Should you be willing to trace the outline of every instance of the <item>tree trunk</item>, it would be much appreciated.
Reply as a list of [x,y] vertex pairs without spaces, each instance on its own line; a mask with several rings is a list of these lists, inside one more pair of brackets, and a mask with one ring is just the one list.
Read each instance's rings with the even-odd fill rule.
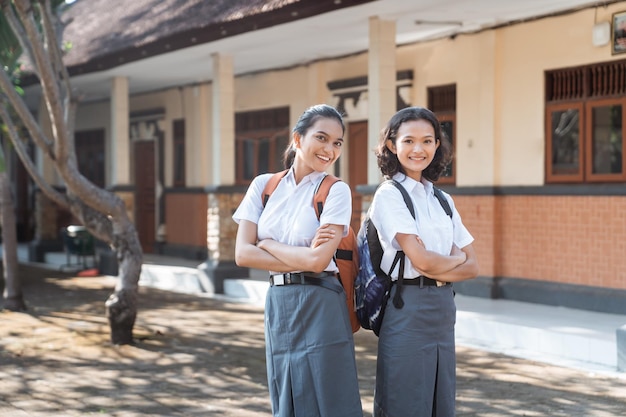
[[0,217],[2,228],[2,239],[3,243],[2,248],[3,270],[5,285],[3,295],[4,299],[3,308],[12,311],[25,311],[26,307],[22,294],[20,278],[18,274],[16,223],[13,200],[8,176],[3,167],[0,173]]
[[[94,236],[110,244],[112,249],[116,252],[118,264],[118,280],[114,293],[110,295],[105,303],[106,315],[110,326],[112,343],[118,345],[133,344],[132,332],[137,314],[138,284],[140,278],[143,255],[139,239],[135,227],[126,213],[125,204],[114,194],[107,191],[101,196],[99,206],[109,208],[110,215],[106,216],[86,203],[94,204],[92,196],[86,195],[81,199],[73,199],[69,209]],[[69,180],[67,184],[69,190],[74,190],[76,186]]]
[[106,315],[109,322],[111,333],[111,342],[116,345],[127,344],[133,344],[133,328],[137,314],[138,284],[141,272],[142,258],[142,252],[139,240],[133,224],[127,221],[125,237],[117,241],[116,253],[118,258],[119,272],[118,283],[114,292],[105,303]]
[[[70,76],[62,61],[63,53],[55,30],[58,18],[52,9],[53,2],[43,2],[28,0],[0,1],[4,15],[38,78],[50,125],[51,137],[46,136],[39,121],[35,119],[21,96],[17,93],[6,67],[0,66],[0,117],[6,124],[11,142],[30,175],[44,194],[61,207],[68,208],[96,238],[108,243],[116,251],[119,268],[119,278],[114,292],[105,303],[106,314],[111,330],[111,341],[115,344],[129,344],[133,343],[132,332],[137,313],[138,284],[142,266],[142,252],[136,230],[126,211],[124,202],[115,194],[95,186],[78,171],[74,143],[74,121],[77,102],[70,84]],[[17,128],[18,124],[13,122],[14,117],[20,122],[19,126],[25,128],[36,145],[52,162],[66,187],[66,194],[61,193],[49,184],[40,174],[26,151]]]

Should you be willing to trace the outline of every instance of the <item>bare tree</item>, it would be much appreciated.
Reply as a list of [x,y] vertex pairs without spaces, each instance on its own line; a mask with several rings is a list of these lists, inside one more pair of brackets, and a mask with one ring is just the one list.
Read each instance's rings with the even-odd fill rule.
[[[47,197],[60,206],[69,210],[94,236],[110,245],[116,253],[119,271],[118,281],[115,290],[105,302],[106,313],[111,331],[111,341],[115,344],[129,344],[133,342],[132,333],[137,313],[138,283],[140,275],[143,255],[135,226],[127,214],[124,202],[113,193],[96,186],[79,173],[74,146],[74,121],[77,102],[71,87],[69,74],[62,61],[62,50],[55,32],[57,16],[53,10],[52,0],[0,0],[3,15],[15,35],[39,83],[51,126],[51,136],[46,134],[14,87],[11,77],[4,67],[0,74],[0,117],[7,126],[8,135],[17,153],[29,174],[39,188]],[[59,192],[41,176],[26,151],[25,145],[18,134],[17,126],[23,126],[34,143],[51,162],[65,184],[65,192]]]
[[5,285],[3,293],[3,308],[12,311],[24,311],[26,308],[21,287],[21,283],[18,273],[16,222],[11,187],[8,175],[6,171],[4,152],[0,143],[0,223],[2,227],[2,239],[3,243],[2,248],[3,270]]

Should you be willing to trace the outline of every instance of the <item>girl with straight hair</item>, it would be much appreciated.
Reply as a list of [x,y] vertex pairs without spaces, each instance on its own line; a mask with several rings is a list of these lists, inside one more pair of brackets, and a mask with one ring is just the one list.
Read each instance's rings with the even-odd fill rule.
[[341,155],[345,128],[342,117],[335,108],[325,105],[315,105],[304,112],[293,129],[291,142],[285,154],[285,165],[289,169],[263,207],[262,193],[272,174],[261,174],[253,180],[233,218],[239,224],[235,250],[236,263],[241,266],[269,270],[270,287],[266,295],[265,322],[267,374],[273,417],[363,417],[359,392],[353,338],[343,288],[337,277],[338,269],[332,258],[343,236],[347,234],[351,217],[351,191],[347,184],[338,181],[331,187],[319,221],[313,206],[314,193],[328,170]]

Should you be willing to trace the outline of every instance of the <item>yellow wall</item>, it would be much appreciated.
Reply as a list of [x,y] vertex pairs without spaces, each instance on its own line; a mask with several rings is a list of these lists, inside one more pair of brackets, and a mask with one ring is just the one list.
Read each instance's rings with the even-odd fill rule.
[[[587,9],[572,13],[439,40],[398,46],[396,55],[397,71],[412,70],[414,75],[411,102],[416,105],[427,105],[427,87],[455,83],[457,88],[456,168],[457,186],[493,186],[542,185],[544,181],[544,73],[548,70],[624,58],[611,55],[609,44],[600,47],[592,46],[592,29],[595,22],[610,21],[612,13],[625,9],[626,1],[606,7]],[[326,84],[331,81],[367,76],[368,53],[362,53],[327,61],[318,61],[297,67],[244,75],[235,77],[235,111],[240,112],[286,106],[290,108],[290,122],[292,126],[305,108],[316,103],[332,103],[333,98]],[[131,112],[157,107],[165,108],[166,184],[172,185],[171,128],[173,119],[185,116],[186,120],[187,148],[187,185],[192,187],[212,185],[212,175],[208,165],[211,161],[211,83],[130,97]],[[76,129],[108,126],[110,110],[106,102],[80,106]]]
[[323,90],[321,84],[323,80],[320,75],[324,70],[324,64],[314,64],[290,69],[271,71],[264,73],[237,77],[235,81],[235,105],[236,111],[250,111],[281,107],[290,107],[290,120],[293,124],[304,110],[312,104],[327,102],[328,98],[327,94],[322,94]]
[[494,160],[493,156],[495,112],[494,108],[495,70],[494,63],[495,35],[493,31],[478,34],[459,36],[455,38],[404,46],[399,48],[398,69],[412,69],[414,74],[414,95],[413,104],[420,106],[427,106],[427,88],[449,84],[457,85],[456,167],[456,181],[459,186],[491,185],[494,181]]
[[501,160],[498,181],[493,185],[542,185],[544,181],[545,134],[544,129],[544,74],[547,70],[607,61],[613,58],[624,58],[611,56],[610,45],[598,47],[592,45],[592,28],[596,21],[610,20],[611,13],[618,10],[618,6],[597,8],[597,18],[593,8],[558,17],[548,18],[504,28],[497,31],[498,42],[499,46],[497,55],[498,81],[496,92],[496,100],[499,104],[499,121],[495,135],[500,145],[495,157]]

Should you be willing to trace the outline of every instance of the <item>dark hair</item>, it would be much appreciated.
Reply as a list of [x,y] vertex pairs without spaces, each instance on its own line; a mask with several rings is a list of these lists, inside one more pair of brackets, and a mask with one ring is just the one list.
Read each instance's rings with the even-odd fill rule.
[[[324,104],[319,104],[310,107],[303,112],[293,129],[293,133],[297,133],[304,137],[309,129],[321,118],[325,118],[336,119],[341,125],[343,133],[345,133],[345,127],[342,115],[334,107]],[[286,169],[290,168],[293,163],[295,157],[296,151],[292,134],[292,138],[284,154],[283,160],[284,166]]]
[[380,142],[376,150],[377,162],[382,174],[387,178],[393,177],[396,173],[400,172],[405,173],[403,168],[399,161],[397,155],[390,151],[386,145],[387,140],[391,140],[395,143],[400,126],[404,123],[411,121],[424,120],[430,123],[433,127],[436,139],[440,144],[436,151],[433,159],[427,168],[422,172],[422,176],[428,180],[433,182],[437,181],[446,168],[452,160],[452,151],[451,146],[442,128],[440,123],[434,113],[428,109],[420,107],[408,107],[397,112],[390,120],[387,125],[381,133]]

